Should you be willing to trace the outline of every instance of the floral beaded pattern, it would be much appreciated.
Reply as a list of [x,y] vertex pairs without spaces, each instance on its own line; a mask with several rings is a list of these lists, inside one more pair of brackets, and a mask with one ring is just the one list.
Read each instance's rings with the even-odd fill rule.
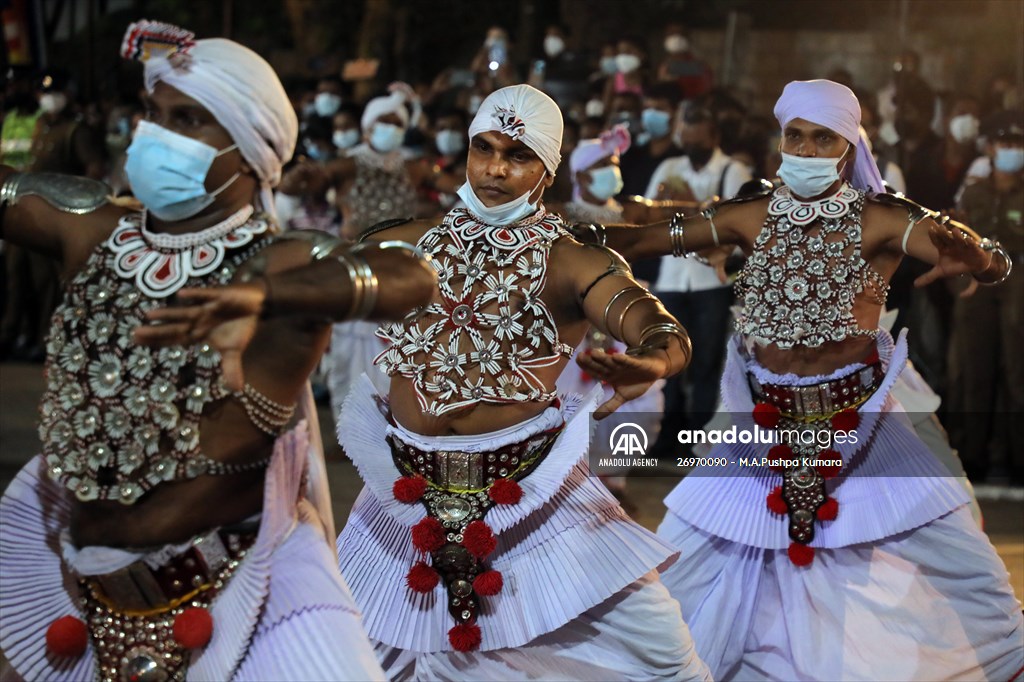
[[855,299],[862,294],[872,304],[883,305],[889,288],[887,283],[861,256],[861,217],[866,195],[845,185],[834,195],[815,202],[803,202],[792,196],[787,187],[780,187],[772,195],[765,225],[754,242],[754,252],[748,260],[737,283],[738,292],[743,308],[736,322],[737,331],[762,343],[775,343],[779,348],[818,347],[827,342],[840,342],[852,336],[875,336],[877,330],[860,328],[852,312]]
[[[120,276],[115,263],[120,253],[111,244],[120,232],[140,229],[141,215],[126,215],[110,238],[94,252],[69,285],[53,316],[47,345],[46,390],[43,397],[38,431],[50,476],[74,493],[80,501],[117,500],[129,505],[160,482],[198,477],[215,463],[199,451],[199,421],[205,405],[229,395],[221,382],[220,355],[208,344],[151,349],[133,344],[132,331],[144,323],[144,314],[166,302],[144,294],[133,276]],[[186,280],[192,286],[227,283],[239,265],[267,242],[261,241],[239,250],[204,277]]]
[[551,244],[566,234],[558,216],[541,212],[515,225],[503,227],[483,224],[462,208],[450,212],[441,224],[425,233],[418,245],[431,256],[443,302],[428,305],[421,316],[382,326],[377,334],[391,345],[374,360],[391,376],[396,374],[413,379],[420,407],[427,415],[440,415],[481,402],[506,403],[552,400],[555,396],[533,372],[570,356],[573,349],[560,341],[553,317],[541,298],[547,279],[547,267]]

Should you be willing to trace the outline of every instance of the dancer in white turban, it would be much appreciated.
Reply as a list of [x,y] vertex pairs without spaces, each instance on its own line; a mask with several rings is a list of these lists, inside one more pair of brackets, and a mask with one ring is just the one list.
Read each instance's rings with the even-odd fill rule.
[[242,679],[363,680],[383,678],[331,549],[334,533],[317,422],[306,379],[326,344],[330,320],[356,316],[395,319],[426,299],[433,277],[420,261],[396,251],[331,254],[333,244],[305,242],[276,240],[270,195],[295,144],[296,117],[274,72],[258,54],[230,40],[199,40],[177,27],[143,21],[129,27],[123,53],[145,64],[147,114],[127,151],[126,173],[142,211],[109,204],[104,185],[81,178],[0,170],[1,237],[60,259],[68,286],[52,321],[40,427],[42,452],[20,471],[0,502],[0,646],[21,679],[124,680]]
[[[562,121],[557,105],[539,90],[522,85],[497,90],[483,102],[470,128],[467,181],[458,192],[467,208],[451,210],[441,222],[419,221],[372,230],[369,240],[405,239],[432,255],[439,282],[431,303],[417,316],[379,330],[388,345],[377,361],[391,377],[390,397],[381,400],[366,380],[348,398],[338,421],[338,437],[366,484],[338,540],[339,559],[386,673],[393,679],[614,679],[619,680],[708,679],[677,608],[656,573],[677,558],[673,550],[627,517],[615,499],[586,469],[591,411],[608,412],[686,364],[689,348],[685,333],[633,279],[622,260],[606,249],[582,246],[568,235],[559,217],[546,211],[540,201],[558,168]],[[591,323],[630,346],[632,355],[595,352],[580,363],[614,389],[606,402],[602,387],[585,396],[556,396],[555,382]]]
[[[725,202],[694,217],[633,229],[608,229],[608,242],[633,257],[741,246],[749,256],[738,282],[739,313],[721,385],[733,431],[707,435],[716,445],[707,455],[716,466],[697,466],[665,500],[668,512],[658,534],[681,550],[681,559],[662,576],[693,630],[698,649],[717,679],[901,679],[1013,679],[1024,664],[1024,622],[1002,561],[971,516],[966,492],[919,438],[892,389],[906,362],[905,332],[895,341],[878,323],[890,277],[904,254],[935,266],[919,283],[966,273],[989,285],[1007,279],[1011,263],[1002,248],[904,199],[870,192],[880,187],[878,173],[858,131],[860,106],[850,89],[829,81],[790,82],[775,108],[782,134],[781,187],[750,199]],[[680,442],[695,442],[683,431]]]

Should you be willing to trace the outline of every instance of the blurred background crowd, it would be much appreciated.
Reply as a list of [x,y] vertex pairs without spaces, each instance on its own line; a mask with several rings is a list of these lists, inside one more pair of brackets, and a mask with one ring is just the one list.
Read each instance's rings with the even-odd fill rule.
[[[929,208],[952,212],[984,235],[1000,239],[1024,274],[1022,83],[1024,79],[1024,3],[1020,0],[805,0],[520,0],[506,3],[463,0],[224,0],[4,0],[5,47],[2,162],[19,168],[77,174],[102,179],[119,195],[130,194],[121,166],[135,126],[144,116],[139,68],[117,60],[119,35],[130,21],[142,17],[185,25],[202,37],[225,35],[253,47],[278,68],[302,124],[296,155],[276,198],[284,229],[319,229],[351,239],[383,218],[437,216],[457,204],[454,188],[464,179],[468,124],[488,92],[523,81],[542,89],[559,103],[565,119],[561,170],[544,200],[571,220],[611,222],[658,218],[659,201],[701,203],[754,190],[775,179],[780,134],[770,108],[787,80],[827,77],[851,87],[861,100],[864,126],[887,185]],[[1024,482],[1019,440],[1024,407],[1024,359],[1016,351],[1024,332],[1024,279],[965,298],[945,282],[917,291],[910,284],[923,271],[907,262],[895,279],[888,307],[899,310],[894,329],[909,326],[914,363],[938,395],[954,442],[972,478]],[[714,409],[733,291],[700,265],[668,261],[632,264],[691,332],[698,354],[689,374],[665,385],[664,408],[680,428],[701,426]],[[7,244],[0,268],[0,359],[41,361],[49,314],[61,291],[53,264]]]

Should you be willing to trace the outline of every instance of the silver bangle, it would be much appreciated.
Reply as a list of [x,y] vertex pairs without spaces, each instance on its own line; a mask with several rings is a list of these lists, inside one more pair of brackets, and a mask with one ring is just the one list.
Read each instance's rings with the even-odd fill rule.
[[[652,300],[657,301],[658,299],[650,293],[645,291],[642,295],[636,297],[628,302],[620,313],[617,321],[618,329],[617,338],[622,339],[623,335],[623,327],[625,318],[628,312],[633,305],[641,301],[648,300]],[[609,328],[609,334],[611,331]]]
[[681,213],[676,213],[669,222],[669,236],[672,247],[672,253],[673,257],[685,257],[686,255],[683,221],[685,216]]
[[980,241],[979,245],[982,250],[992,252],[994,258],[997,254],[1003,259],[1006,264],[1006,269],[1003,275],[999,279],[989,282],[978,279],[977,273],[971,275],[980,284],[986,286],[994,286],[1003,283],[1009,278],[1013,268],[1013,262],[1005,248],[997,241],[986,238]]
[[603,315],[603,325],[606,332],[611,333],[608,322],[608,317],[612,307],[618,299],[627,293],[633,291],[642,291],[649,294],[647,290],[639,286],[630,286],[616,292],[607,303]]

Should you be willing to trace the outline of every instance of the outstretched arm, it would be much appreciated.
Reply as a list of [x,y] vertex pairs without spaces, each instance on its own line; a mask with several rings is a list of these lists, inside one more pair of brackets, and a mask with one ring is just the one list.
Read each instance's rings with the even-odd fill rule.
[[[296,325],[323,325],[346,319],[398,319],[411,309],[427,303],[436,284],[433,271],[422,258],[403,248],[392,248],[394,243],[385,242],[357,249],[335,248],[337,244],[313,245],[313,260],[304,265],[263,273],[258,264],[241,277],[248,280],[221,287],[183,289],[176,298],[185,305],[155,309],[146,315],[151,324],[135,329],[135,340],[144,345],[157,346],[184,345],[206,340],[221,352],[226,384],[238,391],[244,384],[241,364],[242,354],[254,336],[261,318],[288,318]],[[277,265],[294,258],[296,247],[309,249],[303,244],[283,244],[288,251]]]
[[636,282],[624,261],[614,252],[608,249],[590,246],[578,246],[573,254],[576,292],[580,306],[586,318],[600,330],[627,344],[629,348],[626,354],[607,354],[600,350],[579,357],[578,362],[588,373],[612,386],[615,394],[594,413],[597,418],[603,418],[627,401],[640,396],[658,379],[677,373],[686,367],[692,354],[689,339],[685,331],[652,294]]
[[921,287],[941,278],[970,274],[981,284],[991,284],[1003,281],[1012,270],[1012,261],[998,243],[983,239],[968,226],[902,199],[900,206],[874,206],[871,218],[881,223],[886,235],[886,249],[894,253],[909,255],[933,266],[931,270],[915,279],[915,285]]

